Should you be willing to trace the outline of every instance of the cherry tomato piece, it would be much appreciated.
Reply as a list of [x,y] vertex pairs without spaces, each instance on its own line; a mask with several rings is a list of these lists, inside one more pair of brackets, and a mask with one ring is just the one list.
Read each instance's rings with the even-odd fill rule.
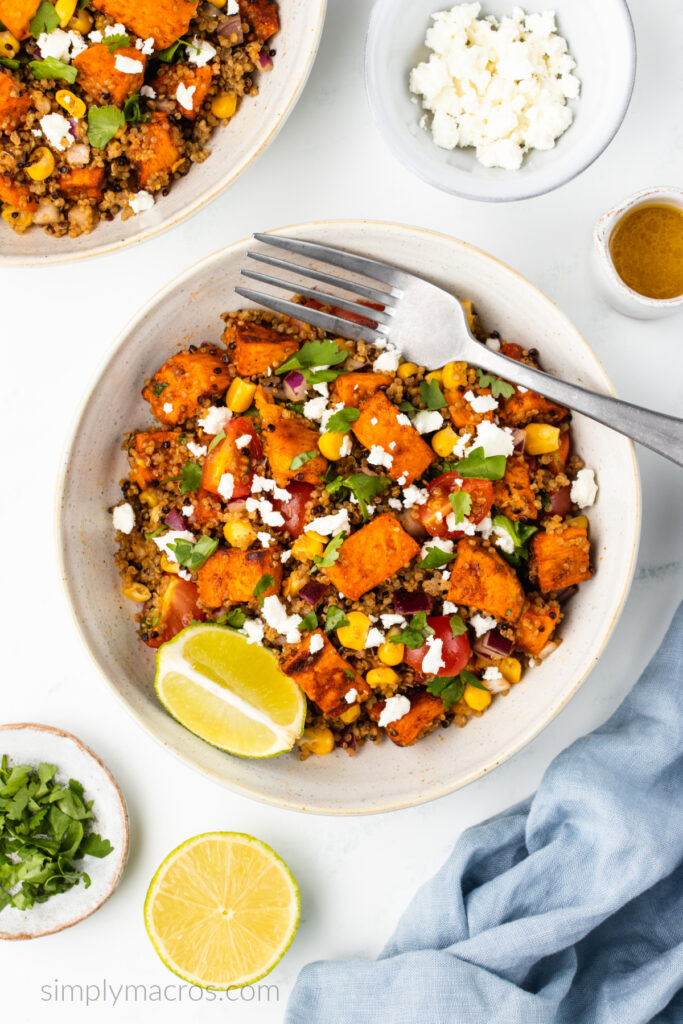
[[464,531],[458,529],[450,530],[446,521],[453,510],[449,500],[450,495],[463,491],[471,497],[471,507],[467,517],[468,521],[477,526],[489,513],[493,502],[493,486],[490,481],[475,479],[464,479],[460,484],[456,483],[460,478],[456,472],[448,472],[437,477],[428,485],[429,496],[426,502],[419,507],[420,518],[424,527],[431,536],[452,539],[464,536]]
[[[225,438],[218,443],[207,456],[202,472],[202,487],[210,493],[219,494],[218,487],[223,476],[228,473],[234,478],[232,498],[241,498],[250,495],[253,476],[253,463],[262,460],[263,454],[261,442],[250,419],[243,416],[230,421],[225,429]],[[249,434],[251,439],[248,445],[237,447],[236,440]]]
[[[169,574],[162,583],[161,597],[159,611],[159,619],[152,627],[150,623],[148,636],[145,642],[148,646],[155,649],[173,638],[193,621],[204,621],[205,615],[199,605],[198,589],[194,583]],[[150,636],[152,632],[157,633],[155,637]]]
[[301,481],[295,481],[287,484],[286,489],[292,497],[286,501],[278,499],[273,500],[274,509],[280,512],[285,521],[283,528],[293,540],[299,537],[303,531],[306,514],[314,488],[312,484]]
[[[441,655],[444,665],[435,672],[423,673],[432,676],[449,677],[458,675],[467,665],[471,656],[471,648],[467,632],[454,637],[450,623],[451,616],[444,615],[427,617],[427,623],[434,631],[434,639],[441,640],[443,645]],[[404,662],[417,671],[422,672],[422,665],[425,655],[430,651],[430,647],[426,644],[416,649],[405,648]]]

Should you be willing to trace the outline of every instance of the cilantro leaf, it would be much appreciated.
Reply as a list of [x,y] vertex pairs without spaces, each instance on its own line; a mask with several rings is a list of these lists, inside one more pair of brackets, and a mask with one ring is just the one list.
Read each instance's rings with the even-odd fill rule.
[[359,418],[360,414],[360,410],[353,407],[345,407],[332,415],[328,420],[325,428],[327,432],[336,433],[347,433],[351,428],[351,424]]
[[400,411],[410,416],[416,415],[419,410],[409,401],[402,401],[398,407]]
[[116,49],[130,46],[131,40],[129,34],[122,34],[108,35],[103,37],[102,42],[109,50],[112,55]]
[[427,691],[435,696],[440,697],[443,702],[446,709],[458,702],[462,697],[464,693],[466,684],[462,677],[463,673],[454,677],[433,677],[427,683]]
[[462,523],[471,510],[472,504],[471,496],[464,490],[449,494],[449,501],[451,505],[455,519],[455,525]]
[[[0,60],[0,65],[8,68],[12,70],[17,70],[21,67],[21,63],[17,60],[9,58],[2,57]],[[0,900],[1,898],[1,892],[0,894]],[[1,905],[0,909],[2,909]]]
[[501,455],[486,457],[484,453],[484,448],[480,446],[471,451],[466,457],[454,464],[454,469],[462,478],[474,478],[495,481],[503,478],[506,468],[506,457]]
[[459,613],[454,613],[449,620],[451,631],[454,638],[467,632],[467,628],[462,618]]
[[330,605],[327,610],[326,614],[325,629],[326,634],[332,632],[342,627],[349,625],[349,621],[346,615],[342,609],[334,605]]
[[102,839],[97,833],[91,833],[84,837],[80,846],[81,854],[102,858],[108,855],[114,848],[108,839]]
[[311,631],[318,628],[318,619],[315,611],[311,610],[302,618],[298,628],[302,631]]
[[48,79],[64,80],[72,84],[76,81],[77,75],[77,69],[69,64],[68,64],[53,57],[49,57],[43,60],[33,60],[29,62],[29,67],[34,77],[39,80]]
[[34,16],[29,23],[29,29],[31,34],[36,38],[43,33],[50,33],[59,26],[60,20],[54,5],[43,0],[40,4]]
[[333,379],[338,375],[335,371],[331,371],[335,376],[327,377],[318,376],[313,382],[310,370],[314,367],[322,367],[326,368],[318,373],[325,373],[327,368],[341,364],[346,360],[348,353],[339,347],[333,339],[326,339],[322,341],[313,341],[305,342],[298,351],[275,370],[276,375],[281,375],[292,370],[301,370],[309,381],[315,383]]
[[[87,133],[89,141],[94,148],[104,149],[115,135],[119,128],[123,127],[126,122],[123,111],[114,106],[92,106],[88,112],[88,128]],[[74,78],[70,80],[74,82],[76,69],[74,68]]]
[[316,568],[327,568],[335,563],[339,556],[339,550],[346,537],[346,532],[341,532],[330,541],[325,548],[321,556],[314,556],[313,560]]
[[218,539],[212,538],[207,535],[202,535],[197,542],[191,542],[183,538],[179,538],[167,545],[173,552],[179,564],[194,572],[200,568],[216,550],[218,546]]
[[264,574],[259,580],[253,589],[253,596],[258,600],[259,604],[263,604],[263,595],[268,589],[274,585],[274,578],[272,574]]
[[420,396],[422,401],[428,410],[440,410],[448,405],[437,380],[433,379],[429,381],[422,381],[420,384]]
[[529,557],[528,540],[538,531],[538,527],[528,524],[523,524],[518,521],[513,521],[503,514],[494,516],[492,522],[493,526],[504,529],[512,540],[515,547],[513,552],[500,551],[503,556],[513,567],[518,567],[522,561],[527,561]]
[[435,545],[428,547],[426,556],[421,561],[418,567],[425,569],[434,569],[439,568],[447,564],[456,557],[454,553],[450,553]]
[[417,649],[422,647],[428,637],[434,635],[434,629],[427,622],[427,613],[423,611],[413,615],[407,626],[399,633],[390,635],[388,638],[389,642],[395,644],[403,644],[411,649]]
[[168,531],[165,526],[161,526],[150,532],[145,533],[145,539],[150,540],[163,534]]
[[136,93],[128,98],[124,104],[123,111],[126,122],[131,124],[146,123],[151,120],[151,114],[147,111],[142,109],[140,93]]
[[240,629],[247,620],[247,616],[243,609],[239,608],[234,608],[227,613],[212,621],[218,625],[224,625],[236,629]]
[[215,447],[223,441],[226,437],[226,433],[224,429],[221,429],[214,437],[210,444],[208,448],[207,454],[211,453]]
[[356,473],[344,479],[338,477],[326,485],[329,494],[335,493],[342,487],[348,489],[357,499],[364,521],[368,521],[368,512],[367,503],[382,493],[392,483],[388,478],[373,476],[363,473]]
[[180,490],[183,495],[197,491],[201,484],[202,476],[202,468],[197,463],[191,462],[186,462],[183,467],[180,479]]
[[502,396],[505,400],[510,397],[515,393],[515,387],[510,383],[494,375],[484,373],[482,370],[478,369],[477,374],[478,384],[483,388],[491,388],[493,398],[497,399]]
[[183,45],[182,39],[178,39],[163,50],[159,51],[155,54],[155,58],[165,63],[170,63],[181,45]]
[[169,385],[167,382],[157,382],[152,387],[152,391],[155,397],[159,397],[161,394]]
[[290,464],[290,470],[298,470],[305,464],[315,458],[319,454],[317,450],[313,450],[304,452],[297,455],[293,458]]

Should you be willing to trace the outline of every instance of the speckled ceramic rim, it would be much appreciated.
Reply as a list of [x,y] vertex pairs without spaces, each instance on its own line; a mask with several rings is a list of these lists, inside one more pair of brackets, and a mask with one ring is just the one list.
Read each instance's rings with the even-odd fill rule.
[[48,732],[66,741],[70,742],[95,761],[106,777],[117,796],[120,807],[124,838],[123,849],[119,853],[119,864],[117,872],[110,882],[108,890],[99,903],[88,911],[58,925],[39,932],[11,934],[0,931],[0,940],[14,941],[34,939],[60,932],[77,924],[97,911],[111,896],[119,883],[127,858],[129,846],[129,821],[125,799],[115,779],[109,770],[93,751],[72,734],[58,728],[38,723],[29,723],[24,722],[0,725],[0,733],[4,730],[17,731],[27,729]]
[[[463,198],[481,202],[502,203],[524,200],[549,193],[573,180],[591,166],[611,143],[621,126],[628,110],[634,89],[637,63],[636,37],[630,10],[625,0],[623,0],[623,16],[629,32],[630,50],[628,56],[630,67],[630,80],[624,94],[621,106],[616,116],[611,132],[578,165],[569,161],[570,172],[552,184],[540,189],[519,189],[504,196],[485,196],[461,187],[447,188],[433,179],[427,168],[418,161],[409,158],[400,148],[393,137],[385,131],[376,113],[377,89],[375,85],[370,50],[374,27],[393,4],[393,0],[378,0],[373,9],[366,38],[365,59],[365,76],[366,92],[374,123],[398,160],[420,179],[443,192]],[[435,11],[449,4],[435,2]]]
[[[276,798],[265,795],[260,790],[228,781],[217,773],[199,766],[192,757],[171,748],[171,753],[201,774],[242,796],[273,806],[309,813],[342,817],[384,813],[430,802],[464,787],[503,764],[527,745],[553,720],[575,694],[595,666],[621,613],[632,582],[639,545],[641,514],[641,489],[634,447],[630,443],[635,505],[633,542],[627,556],[629,560],[628,572],[613,617],[602,626],[603,636],[592,656],[592,663],[542,723],[514,743],[508,745],[497,760],[458,781],[418,793],[415,797],[371,807],[347,807],[319,806],[310,808],[285,797]],[[94,388],[122,343],[168,294],[181,286],[199,270],[219,261],[230,251],[246,245],[250,240],[250,236],[230,245],[197,262],[157,292],[149,302],[134,316],[120,333],[98,368],[74,418],[74,425],[64,452],[57,485],[55,513],[56,545],[59,573],[70,610],[80,636],[93,661],[116,696],[138,723],[167,750],[169,746],[154,734],[140,714],[133,710],[109,678],[106,664],[98,658],[90,647],[86,633],[76,614],[66,573],[62,514],[66,472],[73,444]],[[585,346],[584,359],[592,364],[609,385],[610,392],[614,395],[614,389],[601,363],[586,341],[569,319],[543,292],[521,275],[490,255],[472,246],[439,232],[394,223],[367,221],[325,221],[293,225],[270,230],[272,234],[289,234],[294,230],[301,233],[327,227],[362,226],[398,231],[435,238],[472,251],[503,268],[527,287],[533,289],[543,301],[553,308],[554,315],[565,322]]]
[[292,92],[288,103],[279,120],[254,153],[240,166],[232,170],[213,188],[208,190],[198,197],[183,210],[170,219],[119,242],[108,245],[95,246],[87,251],[82,252],[36,258],[7,256],[0,253],[0,267],[45,266],[82,260],[114,253],[134,244],[144,242],[172,228],[198,212],[214,200],[251,166],[277,136],[295,107],[311,72],[317,55],[326,14],[327,0],[316,0],[320,5],[319,17],[306,66],[296,86]]

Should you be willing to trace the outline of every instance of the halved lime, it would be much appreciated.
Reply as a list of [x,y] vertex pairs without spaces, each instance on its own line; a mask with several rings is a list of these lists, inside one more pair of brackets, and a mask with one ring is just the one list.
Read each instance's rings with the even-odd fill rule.
[[187,628],[158,649],[155,688],[160,701],[169,713],[193,733],[217,747],[240,756],[256,758],[271,757],[290,750],[302,732],[306,714],[306,701],[302,689],[279,670],[275,656],[263,647],[247,643],[246,638],[229,629],[209,624],[200,624]]
[[175,849],[161,864],[149,887],[144,908],[145,924],[151,941],[165,965],[192,985],[219,990],[252,984],[270,972],[288,949],[297,930],[300,913],[299,887],[284,861],[266,843],[245,834],[228,832],[212,832],[193,837]]

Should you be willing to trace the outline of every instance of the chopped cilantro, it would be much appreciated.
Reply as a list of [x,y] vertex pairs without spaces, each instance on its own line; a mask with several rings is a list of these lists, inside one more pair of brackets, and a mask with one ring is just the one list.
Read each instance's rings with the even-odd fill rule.
[[259,604],[263,604],[263,594],[274,585],[274,577],[270,574],[264,574],[258,581],[253,590],[253,596],[258,600]]
[[449,620],[451,631],[454,638],[467,632],[467,628],[462,618],[459,613],[454,613]]
[[[87,133],[89,141],[94,148],[104,149],[119,129],[126,123],[123,111],[113,106],[92,106],[88,112],[88,128]],[[74,78],[70,81],[75,81],[76,70],[74,67]]]
[[64,80],[72,84],[76,81],[77,75],[77,69],[70,65],[53,57],[49,57],[43,60],[34,60],[29,62],[29,67],[34,77],[39,80],[48,79]]
[[419,568],[426,569],[434,569],[442,567],[455,558],[455,553],[450,553],[435,545],[428,547],[426,555],[419,564]]
[[157,382],[152,387],[152,391],[155,397],[159,397],[161,394],[169,385],[167,382]]
[[349,621],[346,615],[342,609],[334,605],[330,605],[326,611],[325,632],[330,633],[342,627],[349,625]]
[[197,491],[201,484],[202,478],[202,468],[197,463],[191,462],[186,462],[183,467],[180,479],[180,490],[183,495]]
[[286,408],[291,411],[298,415],[302,415],[303,413],[305,403],[301,402],[296,403],[292,402],[286,404]]
[[20,61],[9,58],[2,57],[0,60],[0,65],[8,68],[12,70],[18,70],[21,66]]
[[131,40],[129,34],[119,34],[107,35],[103,37],[102,42],[109,50],[109,52],[113,54],[116,49],[130,46]]
[[424,611],[413,615],[407,626],[399,633],[390,635],[388,639],[390,643],[397,644],[403,644],[411,649],[417,649],[423,646],[426,641],[427,637],[434,635],[434,629],[427,624],[427,615]]
[[527,561],[529,557],[528,540],[538,531],[538,527],[510,520],[506,515],[496,515],[493,519],[493,526],[504,529],[512,540],[515,546],[514,552],[500,551],[504,558],[514,567],[518,567],[522,561]]
[[123,111],[126,122],[131,124],[146,123],[151,120],[151,113],[142,109],[140,93],[137,93],[127,99],[124,105]]
[[339,556],[339,550],[346,537],[346,533],[342,532],[333,538],[326,546],[321,556],[314,556],[313,560],[316,568],[328,568],[336,562]]
[[466,457],[454,464],[453,468],[462,478],[474,478],[495,481],[503,478],[506,468],[506,457],[501,455],[486,457],[484,453],[484,448],[480,446],[471,451]]
[[410,416],[413,416],[417,414],[418,410],[411,402],[407,401],[402,401],[398,407],[400,411]]
[[435,696],[440,697],[447,709],[456,703],[462,698],[466,685],[466,681],[462,678],[465,673],[459,675],[454,677],[434,677],[429,680],[427,684],[427,691]]
[[297,455],[293,458],[290,464],[290,470],[298,470],[305,464],[315,458],[319,454],[317,450],[313,450],[304,452]]
[[302,631],[309,631],[309,632],[318,628],[318,619],[315,611],[311,610],[302,618],[298,628]]
[[429,381],[422,381],[420,384],[420,396],[422,401],[428,410],[440,410],[448,405],[437,380],[433,379]]
[[166,527],[158,527],[153,531],[144,534],[146,540],[150,540],[161,535],[166,532]]
[[349,668],[345,668],[344,670],[346,675],[351,679],[355,679],[356,677],[355,673]]
[[224,625],[236,629],[240,629],[247,620],[247,616],[243,609],[239,608],[234,608],[225,614],[212,621],[217,625]]
[[43,0],[40,4],[34,16],[29,23],[29,29],[31,34],[35,38],[44,33],[48,34],[55,30],[59,25],[60,19],[55,9],[54,5]]
[[336,433],[347,433],[351,428],[351,424],[359,418],[360,414],[360,410],[353,407],[345,407],[332,415],[328,420],[325,428],[327,432]]
[[368,513],[367,502],[380,495],[390,484],[390,479],[362,473],[358,473],[345,478],[339,476],[327,483],[326,488],[330,494],[334,494],[343,487],[351,491],[357,499],[364,521],[368,521]]
[[515,387],[502,379],[493,375],[484,373],[481,369],[477,369],[477,376],[479,387],[486,388],[490,386],[493,398],[497,399],[502,396],[505,400],[510,397],[515,393]]
[[173,552],[179,564],[194,572],[200,568],[216,550],[218,546],[218,539],[212,538],[207,535],[202,535],[196,543],[179,538],[167,545]]
[[278,376],[293,370],[300,370],[310,384],[332,381],[342,372],[329,369],[344,362],[349,354],[340,348],[334,340],[326,339],[322,341],[310,341],[303,344],[299,350],[274,371]]
[[456,525],[462,523],[471,510],[472,504],[471,496],[465,491],[458,491],[449,495],[449,501],[452,508]]
[[221,429],[214,437],[210,444],[208,448],[207,454],[211,453],[215,447],[223,441],[226,437],[226,433],[224,429]]

